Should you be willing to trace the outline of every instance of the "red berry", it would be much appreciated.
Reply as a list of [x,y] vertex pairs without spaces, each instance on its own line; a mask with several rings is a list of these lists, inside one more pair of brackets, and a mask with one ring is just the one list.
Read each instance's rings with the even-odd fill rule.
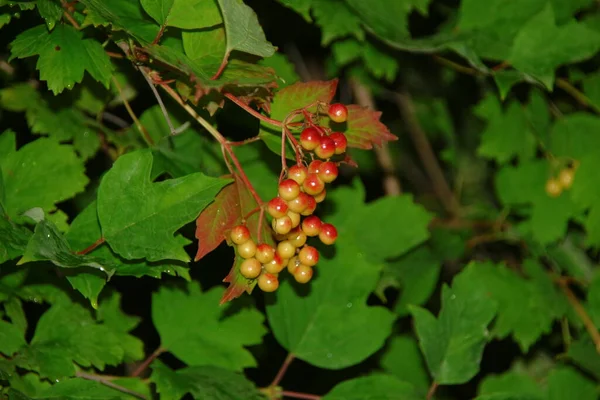
[[288,209],[288,205],[281,197],[276,197],[272,199],[267,203],[267,212],[274,218],[280,218],[286,215]]
[[310,267],[311,267],[317,264],[319,259],[319,252],[315,247],[311,246],[304,246],[298,254],[298,258],[301,263]]
[[324,190],[320,193],[314,196],[313,196],[316,203],[320,203],[325,200],[326,196],[326,189],[322,189]]
[[319,238],[321,242],[327,245],[331,245],[334,244],[337,238],[338,234],[337,229],[331,224],[325,223],[321,225],[321,229],[319,234]]
[[236,246],[239,254],[242,258],[248,259],[254,257],[257,247],[254,241],[253,240],[249,240],[245,242]]
[[311,162],[308,167],[308,173],[318,173],[319,169],[323,162],[319,160],[315,160]]
[[273,260],[273,259],[275,255],[275,249],[270,245],[265,243],[261,243],[263,244],[258,245],[256,251],[255,258],[262,264],[266,264]]
[[322,223],[319,217],[312,215],[305,218],[302,223],[302,230],[306,235],[312,237],[320,234],[321,230]]
[[302,264],[295,268],[295,269],[293,273],[295,280],[299,283],[303,284],[308,283],[311,279],[313,275],[313,270],[311,267]]
[[319,146],[313,150],[317,156],[322,159],[327,159],[333,156],[335,153],[336,148],[335,143],[331,138],[327,136],[323,136],[320,140]]
[[250,279],[255,279],[261,274],[262,270],[262,266],[260,262],[255,258],[250,258],[243,261],[240,266],[240,272],[245,278]]
[[300,192],[300,185],[295,181],[291,179],[286,179],[280,183],[278,189],[279,195],[283,200],[288,201],[292,200],[298,196]]
[[300,137],[300,142],[302,147],[306,150],[311,151],[318,147],[320,142],[321,134],[316,128],[312,127],[308,127],[301,132]]
[[329,136],[334,142],[336,147],[335,150],[335,154],[342,154],[346,152],[347,146],[347,139],[345,135],[343,133],[339,132],[334,132],[329,135]]
[[348,111],[345,105],[338,103],[337,103],[329,105],[328,114],[331,120],[338,123],[342,123],[346,121],[348,115]]
[[272,227],[275,232],[275,233],[279,234],[284,235],[290,232],[293,227],[291,218],[289,216],[285,215],[284,217],[273,219],[272,223]]
[[285,266],[282,259],[279,254],[275,253],[274,257],[273,258],[270,262],[264,264],[264,268],[266,272],[270,273],[275,274],[279,273]]
[[301,213],[306,209],[309,204],[310,200],[310,196],[303,192],[301,192],[298,197],[292,200],[288,203],[289,209],[291,211],[292,211],[296,213]]
[[303,184],[303,188],[306,194],[314,196],[318,194],[324,190],[325,184],[317,174],[311,173],[307,177]]
[[301,218],[299,213],[292,211],[288,211],[287,215],[291,220],[292,224],[292,228],[297,228],[295,227],[299,226]]
[[306,167],[299,165],[295,165],[291,167],[290,167],[288,171],[288,178],[293,180],[297,182],[297,183],[301,185],[304,181],[308,173]]
[[301,211],[301,215],[305,216],[309,216],[313,214],[316,208],[317,204],[317,203],[314,197],[310,196],[308,196],[308,204],[306,208],[302,213]]
[[230,236],[231,239],[234,244],[241,244],[246,242],[251,239],[250,238],[250,233],[247,227],[242,225],[238,225],[231,229]]
[[277,276],[274,275],[269,273],[264,273],[259,276],[258,281],[258,285],[261,290],[265,292],[273,292],[278,289],[279,284]]
[[278,243],[277,248],[277,252],[282,259],[289,259],[294,256],[296,249],[296,247],[289,241],[288,240],[284,240],[284,241]]
[[300,228],[296,228],[288,234],[287,238],[295,247],[299,248],[303,246],[306,242],[307,238],[307,236]]
[[334,162],[328,161],[322,164],[319,168],[318,175],[324,183],[330,183],[334,181],[338,176],[338,167]]

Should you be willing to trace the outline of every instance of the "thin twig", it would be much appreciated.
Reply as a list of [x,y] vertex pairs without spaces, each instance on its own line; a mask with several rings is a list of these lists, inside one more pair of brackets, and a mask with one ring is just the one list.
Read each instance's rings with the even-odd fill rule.
[[595,113],[600,113],[600,107],[596,106],[588,97],[569,82],[563,78],[556,79],[556,86],[562,89],[570,95],[579,103],[583,106],[591,108]]
[[135,397],[141,399],[146,400],[147,397],[137,392],[114,383],[108,378],[101,375],[90,374],[81,371],[77,371],[76,376],[84,379],[98,382],[106,386]]
[[117,79],[113,76],[112,80],[116,88],[119,93],[128,113],[134,122],[138,130],[148,145],[153,146],[155,144],[153,140],[146,129],[141,123],[133,111],[123,92],[122,88]]
[[572,307],[583,323],[585,327],[592,339],[595,345],[596,351],[600,354],[600,334],[597,328],[585,309],[575,295],[571,290],[568,285],[564,280],[558,280],[557,282],[559,286],[567,298]]
[[255,110],[232,94],[230,93],[225,93],[224,96],[246,111],[253,116],[258,119],[276,127],[282,127],[282,122],[270,118],[263,115]]
[[278,385],[281,381],[290,365],[295,358],[295,355],[292,353],[288,353],[288,354],[285,359],[275,377],[270,386],[273,387]]
[[433,397],[439,385],[436,381],[433,381],[427,393],[426,398],[427,400],[431,400]]
[[86,248],[80,251],[75,252],[75,254],[79,255],[83,255],[87,254],[91,252],[104,243],[105,243],[105,239],[102,237]]
[[259,137],[261,136],[256,136],[240,141],[228,141],[228,144],[231,146],[240,146],[244,145],[258,141],[263,140]]
[[281,394],[282,396],[287,397],[298,399],[311,400],[320,400],[321,396],[310,394],[297,392],[289,391],[282,391]]
[[165,351],[166,350],[161,347],[159,347],[144,360],[134,371],[131,375],[132,377],[136,377],[140,376],[157,357]]
[[126,121],[118,116],[108,112],[104,111],[101,115],[102,119],[103,119],[112,123],[118,127],[122,129],[128,128],[130,124]]
[[[384,142],[380,147],[374,147],[376,158],[384,173],[384,177],[383,184],[386,195],[401,195],[401,185],[399,180],[395,173],[395,167],[393,159],[389,150],[388,144]],[[351,79],[351,85],[353,90],[354,96],[359,104],[364,107],[368,107],[372,110],[376,110],[375,102],[372,93],[366,86],[356,79]]]
[[176,135],[176,131],[166,108],[163,101],[154,84],[142,66],[139,70],[143,76],[150,87],[159,105],[165,119],[170,130],[170,135]]
[[408,92],[402,90],[396,94],[396,102],[399,109],[400,113],[406,124],[408,132],[413,142],[436,194],[441,203],[450,215],[455,216],[459,214],[460,210],[460,206],[444,176],[443,171],[438,161],[426,135],[421,126],[417,118],[412,99]]
[[63,15],[69,22],[72,25],[78,30],[82,29],[81,28],[81,27],[71,14],[69,10],[69,6],[65,0],[62,0],[61,2],[62,8],[63,6],[64,11]]

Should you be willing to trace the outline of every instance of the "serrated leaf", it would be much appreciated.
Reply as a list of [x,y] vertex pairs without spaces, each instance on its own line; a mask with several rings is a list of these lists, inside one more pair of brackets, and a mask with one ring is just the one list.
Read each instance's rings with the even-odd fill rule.
[[540,399],[545,398],[544,394],[539,386],[533,378],[520,371],[514,370],[510,370],[500,375],[489,375],[484,378],[480,385],[478,390],[479,398],[488,398],[484,396],[494,396],[500,399],[507,398]]
[[56,24],[61,18],[63,14],[63,10],[61,6],[54,0],[37,0],[37,8],[40,15],[44,20],[49,30],[53,30]]
[[600,359],[597,355],[595,345],[591,339],[587,336],[580,339],[573,341],[570,345],[567,352],[567,357],[576,365],[593,375],[596,379],[600,378]]
[[140,0],[140,2],[145,11],[160,25],[165,25],[174,5],[175,0]]
[[312,12],[316,22],[321,29],[321,45],[326,46],[334,40],[348,36],[353,36],[362,41],[364,38],[365,34],[361,26],[361,19],[345,4],[343,0],[317,0],[312,2]]
[[[12,259],[16,258],[22,255],[25,249],[32,233],[24,227],[15,224],[4,214],[4,210],[0,204],[0,264]],[[0,176],[0,187],[2,186],[1,175]],[[0,196],[0,202],[1,204],[1,194]]]
[[13,17],[13,15],[12,14],[8,14],[2,13],[4,14],[0,14],[0,29],[1,29],[6,25],[8,25]]
[[367,108],[356,105],[347,105],[348,113],[348,118],[346,124],[346,129],[343,131],[348,141],[348,146],[363,149],[371,149],[374,145],[379,146],[385,142],[389,141],[393,141],[398,139],[395,135],[391,134],[389,130],[380,120],[381,112],[371,110]]
[[[176,230],[197,217],[202,209],[212,202],[220,189],[227,184],[228,180],[208,177],[200,173],[191,174],[181,178],[154,183],[150,179],[153,161],[150,151],[141,150],[121,156],[104,176],[98,190],[98,214],[103,236],[115,252],[124,258],[131,259],[145,258],[150,261],[158,261],[164,259],[170,259],[188,262],[190,258],[182,247],[190,242],[180,235],[174,236]],[[117,214],[113,213],[116,207],[121,211]]]
[[[56,140],[41,138],[29,143],[0,161],[4,183],[5,199],[4,204],[6,212],[10,218],[17,220],[23,212],[35,207],[40,207],[47,212],[54,210],[56,203],[63,201],[82,191],[88,182],[88,178],[85,176],[83,163],[76,155],[72,146],[59,144]],[[56,176],[61,176],[61,180],[54,180]]]
[[549,400],[566,400],[570,399],[593,400],[598,399],[598,391],[595,383],[582,375],[572,368],[565,366],[560,366],[552,371],[548,377],[548,384]]
[[[197,283],[190,283],[187,287],[187,292],[180,290],[163,287],[153,295],[152,308],[152,319],[161,337],[161,347],[169,351],[188,365],[199,365],[208,364],[234,370],[239,370],[257,365],[254,357],[243,347],[260,343],[266,331],[263,325],[263,315],[254,309],[244,309],[232,315],[228,315],[229,307],[219,307],[219,300],[223,294],[223,288],[215,288],[203,293]],[[189,319],[190,313],[202,315],[201,319]]]
[[74,400],[120,400],[131,397],[126,395],[122,392],[96,381],[80,378],[72,378],[70,379],[65,379],[51,386],[42,392],[35,396],[35,398]]
[[26,345],[25,337],[24,336],[24,332],[16,325],[0,319],[0,352],[10,357],[19,350],[22,346]]
[[252,400],[259,400],[263,398],[253,384],[242,375],[219,367],[209,366],[191,367],[180,369],[176,371],[172,370],[158,359],[152,363],[152,374],[149,379],[156,384],[157,390],[163,400],[178,400],[188,393],[198,398],[202,398],[214,400],[235,400],[239,399]]
[[437,319],[428,311],[419,307],[411,306],[410,310],[415,322],[415,329],[430,372],[436,382],[440,384],[460,384],[468,381],[478,372],[484,346],[490,338],[486,328],[496,314],[496,305],[474,276],[476,265],[471,264],[453,279],[452,289],[445,284],[442,289],[442,307]]
[[275,53],[274,55],[268,58],[260,60],[258,64],[269,67],[275,70],[276,74],[279,79],[278,83],[278,87],[281,89],[297,82],[301,79],[295,69],[295,65],[282,53]]
[[167,20],[167,25],[185,29],[198,29],[211,27],[222,23],[223,21],[219,7],[216,0],[175,0],[169,16]]
[[417,342],[412,336],[403,335],[392,338],[381,358],[381,365],[385,371],[395,376],[402,381],[410,383],[419,391],[426,392],[430,384],[430,379],[426,369],[424,361],[419,349]]
[[[538,79],[551,91],[554,81],[554,70],[559,66],[564,64],[582,61],[593,56],[600,48],[600,34],[588,28],[583,24],[573,20],[559,27],[556,25],[554,11],[552,5],[548,3],[541,11],[524,25],[515,38],[511,53],[508,59],[516,69],[532,75]],[[552,45],[548,46],[547,37],[553,37]]]
[[191,60],[200,60],[201,64],[216,65],[222,60],[226,50],[226,42],[225,29],[221,26],[209,29],[186,31],[182,31],[182,40],[185,53]]
[[61,93],[65,88],[72,89],[74,84],[82,81],[85,70],[96,80],[108,88],[113,69],[109,58],[100,43],[93,39],[82,39],[82,33],[69,25],[59,25],[52,32],[48,33],[44,25],[39,25],[20,34],[11,44],[11,58],[24,58],[39,55],[36,67],[40,72],[40,79],[46,81],[49,88],[56,94]]
[[73,288],[81,293],[85,298],[89,299],[92,307],[96,309],[98,306],[98,297],[105,286],[107,282],[106,275],[98,270],[90,268],[78,268],[78,270],[70,271],[66,274],[67,279]]
[[322,398],[324,400],[361,400],[365,399],[376,400],[415,400],[424,398],[416,394],[411,384],[400,380],[392,376],[381,374],[374,374],[349,380],[336,385],[331,391]]
[[278,0],[278,2],[287,7],[293,10],[297,13],[301,15],[307,22],[311,22],[312,20],[310,13],[310,10],[313,0]]

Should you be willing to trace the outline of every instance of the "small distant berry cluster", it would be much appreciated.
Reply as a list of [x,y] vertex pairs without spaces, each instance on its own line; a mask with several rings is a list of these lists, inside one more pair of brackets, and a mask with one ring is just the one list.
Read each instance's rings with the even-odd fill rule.
[[[331,224],[323,222],[318,216],[313,215],[317,207],[326,197],[325,185],[334,181],[338,176],[338,163],[330,160],[333,156],[345,154],[348,141],[342,132],[331,132],[319,126],[313,125],[305,128],[300,135],[300,146],[312,159],[307,167],[303,161],[287,169],[287,174],[282,176],[278,189],[278,195],[266,204],[266,211],[272,218],[271,224],[277,244],[273,247],[265,243],[257,245],[251,238],[247,228],[243,225],[237,226],[231,231],[231,239],[237,246],[238,253],[244,260],[240,266],[240,272],[246,279],[256,279],[260,289],[266,292],[274,292],[279,286],[278,274],[286,268],[299,283],[308,283],[313,275],[313,267],[319,262],[319,253],[316,248],[307,244],[308,237],[318,237],[323,244],[330,245],[334,244],[337,238],[337,229]],[[329,118],[338,123],[347,121],[347,108],[341,104],[331,104],[328,109]]]
[[560,196],[563,191],[570,189],[573,183],[577,166],[573,164],[573,166],[564,168],[560,171],[557,177],[553,177],[547,180],[545,188],[547,194],[551,197],[556,197]]

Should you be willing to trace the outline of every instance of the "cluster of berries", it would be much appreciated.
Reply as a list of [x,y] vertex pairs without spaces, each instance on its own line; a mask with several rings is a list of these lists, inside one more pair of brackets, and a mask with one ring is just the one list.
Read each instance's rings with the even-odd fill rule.
[[574,180],[575,173],[577,166],[573,165],[574,166],[562,169],[559,173],[557,177],[553,177],[547,180],[545,188],[547,194],[551,197],[558,197],[564,190],[568,190],[572,185]]
[[[346,152],[347,140],[344,134],[339,132],[329,132],[321,127],[309,126],[300,133],[300,145],[305,152],[314,152],[313,159],[307,166],[302,162],[287,169],[287,174],[278,186],[278,196],[270,200],[266,206],[266,211],[272,218],[271,225],[277,242],[276,247],[263,243],[257,245],[251,238],[248,229],[242,225],[236,226],[231,233],[231,241],[237,245],[238,254],[244,259],[240,266],[240,272],[246,279],[256,279],[260,289],[266,292],[273,292],[279,287],[278,274],[286,268],[299,283],[308,283],[313,275],[313,267],[319,262],[319,253],[316,248],[307,244],[308,237],[318,237],[323,244],[333,245],[337,238],[337,229],[331,224],[322,222],[320,218],[314,214],[318,203],[322,202],[326,196],[325,185],[334,181],[338,175],[338,163],[328,159]],[[336,122],[345,122],[347,118],[347,108],[341,104],[331,104],[328,110],[329,118]]]

